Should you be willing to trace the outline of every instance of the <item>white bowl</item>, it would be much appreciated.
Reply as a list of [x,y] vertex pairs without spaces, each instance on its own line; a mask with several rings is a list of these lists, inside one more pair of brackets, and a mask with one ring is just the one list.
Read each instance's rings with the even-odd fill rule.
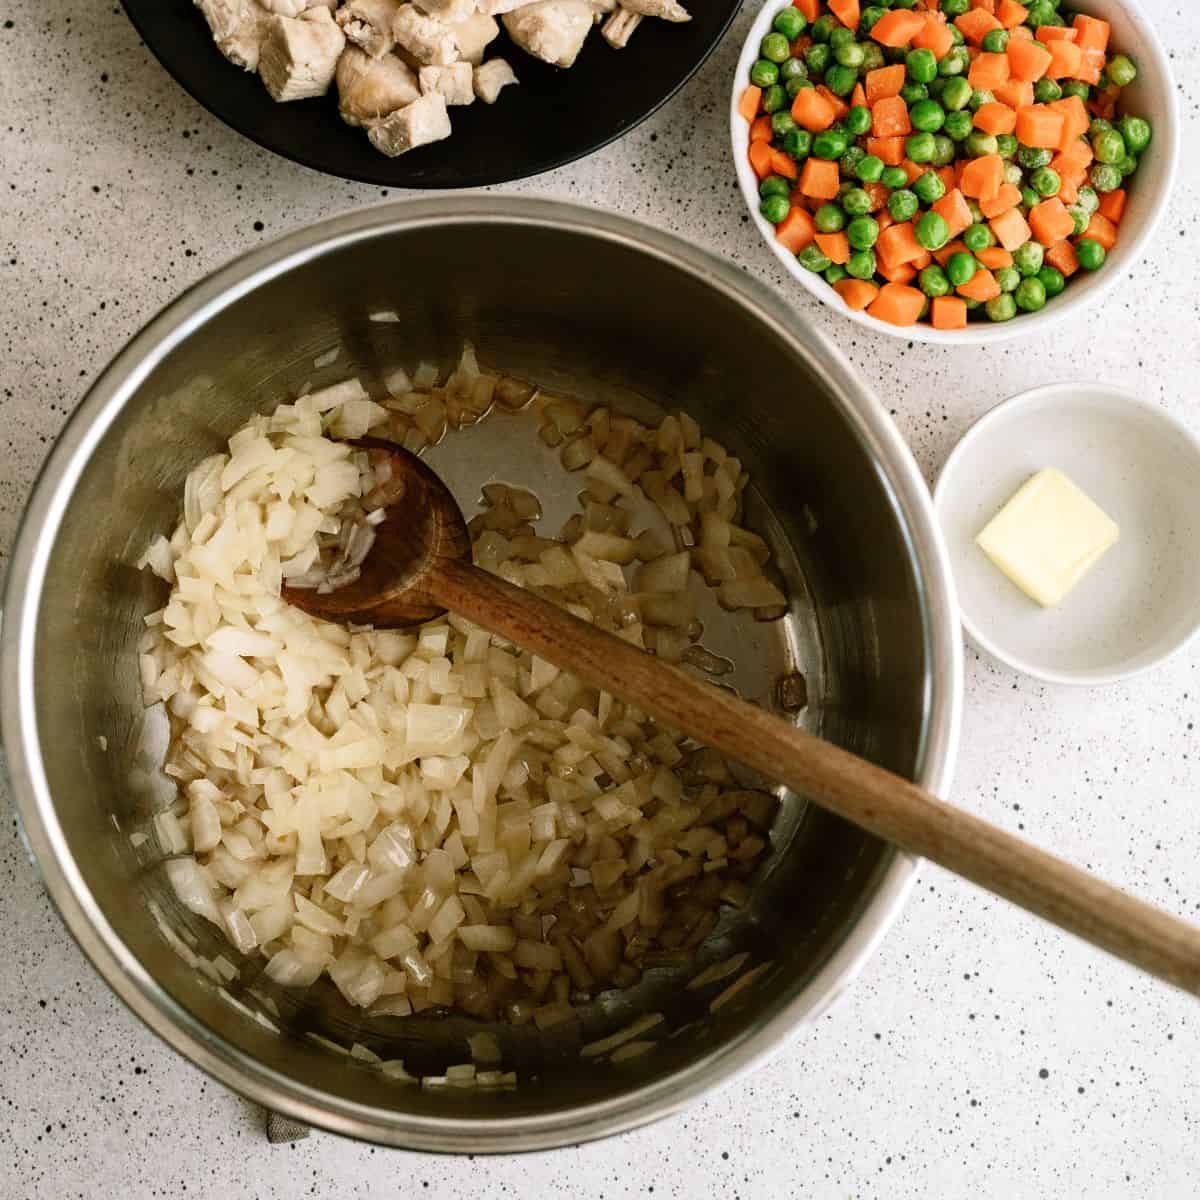
[[942,331],[922,322],[900,328],[849,308],[836,291],[819,276],[805,270],[775,238],[774,227],[761,216],[757,180],[748,160],[749,125],[737,111],[738,100],[746,86],[762,40],[786,0],[768,0],[752,25],[738,62],[730,103],[730,125],[733,155],[740,186],[756,227],[790,275],[825,304],[866,328],[912,341],[946,345],[976,345],[993,343],[1043,330],[1080,313],[1106,296],[1138,259],[1166,210],[1178,166],[1181,121],[1176,90],[1167,55],[1138,0],[1078,0],[1070,8],[1108,20],[1112,25],[1111,50],[1130,55],[1138,65],[1138,78],[1123,92],[1130,112],[1151,120],[1155,134],[1130,185],[1128,203],[1121,225],[1121,236],[1102,269],[1094,273],[1079,272],[1064,292],[1037,314],[1021,314],[1006,323],[971,322],[966,330]]
[[[1001,403],[967,432],[944,465],[934,493],[935,507],[948,546],[965,630],[978,647],[1020,671],[1055,683],[1095,685],[1113,682],[1148,669],[1185,645],[1200,627],[1200,439],[1160,409],[1125,392],[1093,383],[1064,383],[1036,389]],[[1056,609],[1042,609],[1011,583],[974,543],[976,535],[1024,481],[1038,470],[1053,466],[1063,471],[1120,525],[1120,539]]]

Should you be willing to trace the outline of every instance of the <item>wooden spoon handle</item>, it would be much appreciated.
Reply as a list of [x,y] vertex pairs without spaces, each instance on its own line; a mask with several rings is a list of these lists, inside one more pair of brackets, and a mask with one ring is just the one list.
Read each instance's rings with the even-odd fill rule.
[[556,605],[463,561],[441,560],[429,580],[429,592],[440,604],[619,698],[630,701],[657,720],[782,783],[848,821],[912,853],[922,856],[1189,992],[1200,995],[1200,930],[943,801],[911,782],[813,736],[722,689],[718,689],[577,618]]

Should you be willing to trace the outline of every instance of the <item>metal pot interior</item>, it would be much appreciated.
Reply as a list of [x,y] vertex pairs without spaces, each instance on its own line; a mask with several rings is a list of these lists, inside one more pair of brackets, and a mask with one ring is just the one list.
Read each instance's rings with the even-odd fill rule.
[[[45,551],[44,570],[16,585],[37,588],[31,695],[21,699],[27,748],[36,714],[36,749],[53,804],[54,853],[98,936],[136,969],[137,1008],[163,1031],[184,1031],[188,1052],[233,1085],[310,1121],[395,1144],[454,1150],[499,1150],[568,1142],[648,1119],[728,1074],[755,1035],[826,1003],[832,988],[820,972],[851,938],[896,859],[892,849],[787,795],[750,910],[722,924],[688,969],[653,971],[633,994],[598,1002],[580,1030],[560,1035],[500,1029],[506,1065],[522,1077],[516,1091],[432,1090],[398,1084],[304,1034],[346,1047],[356,1042],[423,1074],[466,1060],[471,1020],[427,1016],[367,1020],[324,981],[306,993],[287,993],[258,978],[261,961],[243,963],[214,928],[180,908],[151,853],[129,841],[171,797],[173,784],[158,772],[166,719],[142,706],[135,649],[144,614],[160,604],[158,587],[132,565],[149,539],[176,522],[185,474],[256,410],[270,408],[315,377],[321,383],[356,373],[374,390],[390,368],[422,358],[451,363],[468,337],[487,365],[641,415],[682,407],[746,463],[754,484],[749,521],[773,543],[795,600],[789,618],[766,627],[744,619],[721,629],[716,648],[739,662],[738,689],[772,704],[774,679],[794,669],[807,678],[808,702],[799,719],[825,736],[902,773],[921,776],[935,689],[930,616],[909,529],[884,470],[865,440],[841,372],[824,360],[818,339],[793,340],[736,292],[693,263],[567,222],[435,219],[384,223],[367,235],[298,256],[287,268],[195,312],[143,374],[118,381],[126,394],[73,482],[48,479],[66,504],[57,530],[26,530]],[[468,444],[448,440],[431,459],[456,482],[468,512],[487,473],[537,488],[541,467],[487,421]],[[581,1061],[578,1047],[646,1010],[665,1013],[655,1051],[619,1064]],[[703,966],[743,950],[768,967],[738,999],[711,1013],[710,1002],[727,982],[691,991],[682,985]],[[240,969],[233,981],[210,980],[171,946],[164,925],[199,957],[223,956]],[[342,350],[335,364],[315,373],[313,359],[336,345]],[[368,320],[378,309],[396,312],[396,323]]]

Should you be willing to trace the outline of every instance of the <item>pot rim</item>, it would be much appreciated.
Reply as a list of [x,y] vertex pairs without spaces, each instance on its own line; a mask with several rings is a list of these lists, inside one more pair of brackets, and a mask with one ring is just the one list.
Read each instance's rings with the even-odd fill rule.
[[917,782],[945,796],[952,777],[961,722],[962,650],[955,586],[928,490],[908,447],[869,386],[854,374],[841,350],[762,284],[690,242],[621,216],[573,204],[516,197],[439,197],[435,200],[389,202],[331,218],[256,248],[191,287],[148,322],[105,368],[68,420],[41,470],[22,518],[7,572],[5,619],[0,627],[0,714],[12,791],[23,830],[51,898],[78,944],[115,993],[162,1039],[212,1076],[253,1101],[310,1125],[391,1146],[427,1151],[480,1153],[546,1149],[593,1140],[662,1118],[756,1066],[807,1022],[824,1013],[859,974],[900,912],[917,875],[920,859],[893,849],[853,927],[799,993],[763,1021],[686,1068],[616,1097],[539,1116],[470,1119],[397,1113],[328,1095],[264,1067],[201,1023],[159,986],[112,929],[76,865],[57,817],[44,770],[33,699],[36,623],[48,557],[78,480],[95,448],[121,409],[158,363],[213,315],[265,283],[323,255],[390,233],[448,224],[477,223],[547,227],[601,239],[671,263],[745,308],[807,360],[818,360],[852,427],[875,463],[908,546],[924,621],[928,673],[925,681],[926,717],[918,757]]

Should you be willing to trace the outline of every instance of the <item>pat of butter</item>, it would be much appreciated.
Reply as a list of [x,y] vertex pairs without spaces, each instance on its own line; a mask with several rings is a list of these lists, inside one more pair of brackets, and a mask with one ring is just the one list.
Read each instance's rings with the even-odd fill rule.
[[1046,468],[1028,480],[979,534],[975,542],[1005,575],[1032,599],[1044,607],[1056,607],[1119,538],[1119,526],[1061,471]]

